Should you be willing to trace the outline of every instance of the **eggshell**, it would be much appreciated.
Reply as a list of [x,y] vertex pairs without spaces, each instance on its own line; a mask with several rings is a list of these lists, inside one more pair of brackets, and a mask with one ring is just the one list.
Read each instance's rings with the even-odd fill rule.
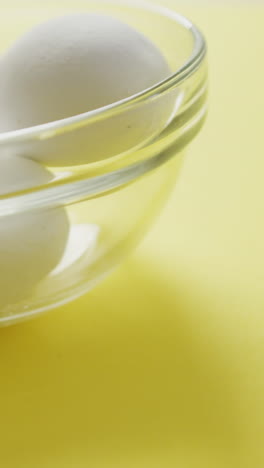
[[[28,296],[33,291],[37,284],[57,266],[63,255],[68,238],[69,228],[68,218],[64,208],[44,209],[5,216],[1,216],[1,203],[0,206],[0,314],[6,307],[10,307]],[[36,162],[17,157],[0,157],[0,196],[36,186],[48,183],[53,176]]]
[[[130,26],[113,17],[95,13],[64,15],[37,26],[15,42],[11,48],[4,54],[0,63],[0,132],[6,132],[30,127],[71,117],[110,105],[141,92],[159,83],[172,73],[161,51],[146,37]],[[166,95],[161,98],[130,109],[116,116],[90,123],[78,130],[74,129],[58,136],[52,132],[46,135],[47,139],[13,147],[15,153],[32,158],[50,166],[69,166],[94,162],[123,153],[146,142],[162,130],[171,116],[175,103],[174,97]]]

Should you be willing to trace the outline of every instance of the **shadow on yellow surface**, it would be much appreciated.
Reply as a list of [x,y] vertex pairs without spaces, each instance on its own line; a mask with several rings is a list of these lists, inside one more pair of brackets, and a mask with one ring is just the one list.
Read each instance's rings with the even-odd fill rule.
[[188,319],[188,311],[201,307],[201,298],[174,290],[177,279],[169,281],[148,261],[134,260],[89,296],[76,302],[74,311],[72,306],[20,326],[0,330],[1,406],[1,465],[6,467],[69,467],[151,467],[160,466],[198,468],[228,466],[236,451],[240,429],[239,412],[236,406],[234,381],[228,361],[223,358],[219,345]]

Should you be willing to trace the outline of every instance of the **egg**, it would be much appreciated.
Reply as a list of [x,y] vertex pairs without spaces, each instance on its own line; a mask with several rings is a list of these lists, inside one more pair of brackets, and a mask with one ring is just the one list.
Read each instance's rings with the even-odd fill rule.
[[[26,128],[60,120],[99,109],[130,97],[150,88],[169,77],[171,70],[162,53],[151,40],[132,27],[111,16],[97,13],[83,13],[58,17],[37,26],[16,41],[4,54],[0,62],[0,132],[7,132]],[[70,129],[59,135],[54,132],[49,132],[42,136],[40,141],[32,141],[14,148],[14,152],[41,162],[49,166],[70,166],[94,162],[126,152],[145,143],[159,133],[166,125],[174,109],[175,101],[172,96],[164,95],[163,97],[149,101],[108,118],[89,122],[80,129]]]
[[[42,209],[5,216],[1,215],[1,204],[0,206],[0,313],[9,308],[28,297],[41,280],[45,278],[59,263],[64,253],[68,237],[69,229],[68,217],[64,208]],[[0,158],[0,196],[36,186],[46,184],[52,179],[52,175],[45,169],[35,162],[18,157],[12,156]]]

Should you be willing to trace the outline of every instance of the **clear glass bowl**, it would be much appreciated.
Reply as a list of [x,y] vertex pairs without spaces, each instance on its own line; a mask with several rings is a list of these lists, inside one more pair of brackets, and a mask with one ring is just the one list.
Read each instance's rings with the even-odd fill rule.
[[[29,250],[27,257],[22,259],[10,249],[8,267],[12,275],[12,282],[7,280],[6,263],[0,272],[0,307],[0,325],[6,325],[32,316],[72,300],[87,292],[106,276],[137,244],[146,233],[164,205],[179,175],[183,160],[185,148],[199,131],[206,117],[207,85],[206,46],[202,35],[191,22],[169,9],[146,2],[106,1],[67,1],[55,2],[47,0],[40,4],[33,1],[23,1],[23,8],[19,8],[19,2],[9,1],[7,7],[2,8],[0,17],[1,35],[0,47],[3,52],[18,36],[34,25],[57,15],[75,11],[103,11],[118,17],[140,30],[158,46],[167,59],[173,72],[165,81],[137,95],[109,106],[77,116],[31,128],[0,134],[0,150],[5,153],[13,153],[31,157],[33,153],[44,155],[62,148],[81,157],[81,152],[100,154],[101,162],[56,168],[47,166],[54,176],[47,184],[28,188],[22,191],[9,193],[0,197],[0,253],[7,250],[1,235],[1,226],[16,226],[17,219],[27,220],[27,216],[48,219],[62,209],[66,211],[69,221],[69,234],[59,258],[48,275],[42,275],[32,287],[23,287],[27,270],[38,277],[38,263]],[[173,110],[169,117],[159,111],[169,103],[173,103]],[[150,119],[153,125],[146,130],[143,123]],[[132,122],[137,131],[129,132],[131,126],[127,122]],[[90,136],[100,134],[100,138],[93,138],[92,144]]]

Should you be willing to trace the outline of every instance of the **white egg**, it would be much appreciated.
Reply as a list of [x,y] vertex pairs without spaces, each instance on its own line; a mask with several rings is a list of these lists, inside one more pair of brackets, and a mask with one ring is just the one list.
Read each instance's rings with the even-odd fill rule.
[[[66,212],[63,208],[45,210],[38,210],[26,213],[15,214],[7,216],[0,216],[0,314],[5,309],[28,297],[40,281],[57,266],[64,253],[69,233],[69,224]],[[39,185],[46,184],[52,179],[52,175],[36,162],[17,157],[0,157],[0,194],[3,195]]]
[[[167,78],[171,73],[169,66],[160,50],[145,36],[130,26],[111,16],[93,13],[86,13],[59,17],[37,26],[18,40],[3,56],[0,66],[0,131],[4,132],[26,128],[71,117],[109,105],[132,96],[149,88]],[[82,128],[42,141],[20,146],[16,151],[52,166],[63,166],[89,163],[117,155],[143,143],[161,131],[169,120],[175,104],[174,100],[170,95],[102,121],[98,121]]]

